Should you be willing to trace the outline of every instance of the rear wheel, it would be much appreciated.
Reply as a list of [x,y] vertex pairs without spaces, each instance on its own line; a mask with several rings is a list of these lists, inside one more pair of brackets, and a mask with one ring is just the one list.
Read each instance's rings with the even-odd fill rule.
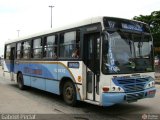
[[24,85],[23,77],[22,73],[19,73],[17,77],[17,80],[19,89],[23,90],[27,87]]
[[75,106],[77,101],[76,98],[76,90],[74,85],[73,82],[69,81],[68,81],[64,83],[63,88],[63,98],[64,100],[68,105]]

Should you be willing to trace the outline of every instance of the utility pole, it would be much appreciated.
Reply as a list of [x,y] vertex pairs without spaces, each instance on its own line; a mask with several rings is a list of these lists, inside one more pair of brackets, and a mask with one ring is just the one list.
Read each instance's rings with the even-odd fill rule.
[[19,34],[20,30],[17,30],[18,34],[18,38],[19,36]]
[[55,6],[50,5],[52,6],[48,6],[51,8],[51,29],[52,27],[52,8]]

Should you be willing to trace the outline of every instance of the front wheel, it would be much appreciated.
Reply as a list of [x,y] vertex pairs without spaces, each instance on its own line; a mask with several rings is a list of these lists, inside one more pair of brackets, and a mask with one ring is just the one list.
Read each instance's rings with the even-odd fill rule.
[[23,90],[27,87],[24,85],[23,77],[22,73],[19,73],[17,77],[17,80],[19,89]]
[[76,90],[74,85],[73,82],[69,81],[68,81],[64,83],[63,88],[63,98],[64,100],[68,105],[75,106],[77,101],[76,98]]

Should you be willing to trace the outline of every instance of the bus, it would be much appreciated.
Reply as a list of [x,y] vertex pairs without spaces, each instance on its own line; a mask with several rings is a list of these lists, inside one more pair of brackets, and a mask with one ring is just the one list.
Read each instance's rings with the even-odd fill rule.
[[154,75],[153,42],[152,36],[148,25],[142,22],[118,18],[101,16],[103,17],[98,17],[87,19],[72,25],[46,31],[17,39],[11,40],[5,43],[4,62],[4,72],[10,74],[11,80],[16,82],[19,88],[23,90],[27,87],[33,87],[45,91],[60,95],[63,97],[65,103],[72,106],[76,105],[77,101],[82,101],[101,106],[110,106],[115,104],[135,102],[141,99],[154,97],[156,92]]

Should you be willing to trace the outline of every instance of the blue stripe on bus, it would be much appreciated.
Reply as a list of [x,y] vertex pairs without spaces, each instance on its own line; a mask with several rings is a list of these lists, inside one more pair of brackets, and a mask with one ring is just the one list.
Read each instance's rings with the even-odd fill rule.
[[[34,63],[24,62],[17,65],[15,64],[14,68],[14,72],[17,73],[19,71],[21,71],[23,75],[24,79],[24,85],[29,86],[43,90],[53,93],[58,94],[59,96],[60,92],[60,88],[59,87],[60,81],[63,77],[67,77],[71,78],[75,84],[76,82],[70,70],[64,64],[59,62],[55,62],[41,63],[36,62]],[[78,90],[77,95],[77,100],[81,100],[80,94]],[[11,64],[7,64],[7,66],[10,72],[11,72],[10,70]],[[75,86],[77,88],[76,84]]]
[[51,79],[61,80],[64,76],[67,77],[71,78],[73,81],[74,79],[69,70],[64,66],[60,64],[22,64],[20,65],[15,66],[15,72],[16,74],[19,70],[20,72],[21,70],[22,74],[29,75],[37,77],[41,77]]

